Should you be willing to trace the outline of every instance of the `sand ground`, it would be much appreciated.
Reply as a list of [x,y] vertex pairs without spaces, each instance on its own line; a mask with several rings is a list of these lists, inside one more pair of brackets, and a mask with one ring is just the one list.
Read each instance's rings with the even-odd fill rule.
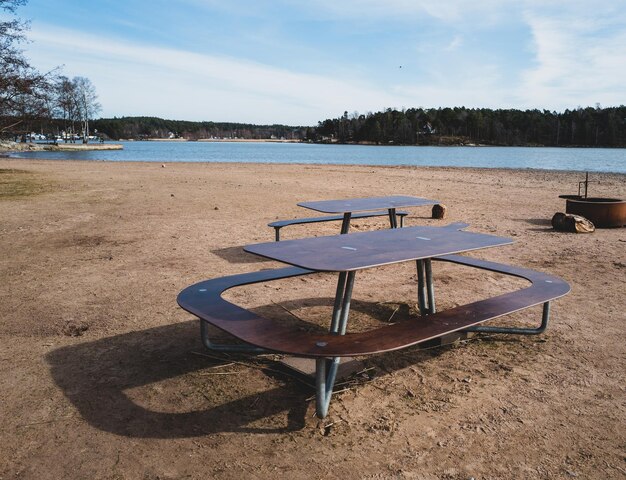
[[[606,229],[583,235],[553,232],[549,218],[565,206],[558,194],[574,193],[582,174],[562,172],[351,166],[117,163],[0,159],[0,478],[153,479],[261,478],[478,479],[626,478],[626,421],[625,369],[626,229]],[[512,237],[516,243],[471,254],[559,275],[573,286],[570,295],[554,302],[552,321],[547,333],[538,337],[480,336],[450,346],[409,350],[364,359],[366,369],[338,389],[325,420],[314,418],[313,390],[280,370],[272,356],[258,358],[206,356],[199,342],[197,320],[176,305],[176,294],[189,284],[208,278],[278,266],[241,252],[241,245],[274,239],[268,221],[310,214],[296,206],[297,201],[394,194],[434,197],[450,208],[446,221],[430,220],[428,208],[411,209],[407,225],[441,225],[450,220],[471,223],[469,230]],[[335,277],[326,274],[249,287],[228,294],[240,304],[313,323],[328,322]],[[415,314],[415,266],[402,264],[364,272],[358,275],[353,312],[355,329],[386,320],[401,321]],[[457,266],[435,264],[435,285],[440,309],[520,287],[516,281]],[[626,197],[626,175],[595,175],[591,188],[594,196]],[[338,223],[284,228],[284,238],[337,233]],[[542,310],[536,307],[506,318],[510,324],[537,324]],[[384,220],[355,221],[354,230],[386,227]]]

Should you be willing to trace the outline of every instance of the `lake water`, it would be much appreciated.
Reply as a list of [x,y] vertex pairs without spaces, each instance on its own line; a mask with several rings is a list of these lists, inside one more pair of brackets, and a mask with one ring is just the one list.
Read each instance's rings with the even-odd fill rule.
[[89,160],[167,162],[234,162],[328,164],[391,165],[499,168],[544,169],[626,173],[626,149],[511,147],[438,147],[416,146],[375,146],[256,142],[177,142],[138,141],[134,142],[121,142],[125,149],[116,151],[48,152],[21,152],[11,156],[22,158],[39,158]]

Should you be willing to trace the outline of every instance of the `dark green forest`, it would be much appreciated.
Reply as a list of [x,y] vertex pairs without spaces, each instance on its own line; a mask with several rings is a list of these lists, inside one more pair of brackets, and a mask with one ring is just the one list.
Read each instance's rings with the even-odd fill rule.
[[175,137],[193,140],[205,138],[236,138],[255,139],[280,138],[314,142],[413,145],[452,145],[475,144],[513,146],[569,146],[592,147],[626,147],[626,106],[602,108],[580,108],[559,113],[546,110],[484,109],[469,109],[464,107],[423,109],[413,108],[402,110],[388,109],[382,112],[363,114],[345,112],[341,117],[320,121],[317,126],[260,125],[237,123],[199,122],[168,120],[152,117],[125,117],[92,121],[94,129],[112,139],[142,139]]
[[478,144],[512,146],[575,146],[598,147],[626,147],[626,106],[605,108],[580,108],[559,113],[545,110],[485,109],[470,109],[462,107],[429,109],[415,108],[400,111],[391,109],[381,112],[364,115],[344,113],[343,117],[321,121],[315,130],[316,138],[334,140],[340,143],[362,143],[416,145],[459,144]]

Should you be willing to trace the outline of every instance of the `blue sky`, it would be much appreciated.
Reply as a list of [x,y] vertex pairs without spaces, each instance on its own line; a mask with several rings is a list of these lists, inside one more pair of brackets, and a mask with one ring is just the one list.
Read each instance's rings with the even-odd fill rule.
[[125,1],[31,0],[17,12],[32,22],[26,54],[40,71],[62,65],[65,76],[87,76],[95,85],[103,108],[101,116],[150,115],[173,119],[313,125],[322,120],[339,116],[345,111],[362,113],[390,108],[453,106],[561,110],[583,106],[612,106],[626,103],[626,1],[532,0],[337,0],[299,1],[129,0]]

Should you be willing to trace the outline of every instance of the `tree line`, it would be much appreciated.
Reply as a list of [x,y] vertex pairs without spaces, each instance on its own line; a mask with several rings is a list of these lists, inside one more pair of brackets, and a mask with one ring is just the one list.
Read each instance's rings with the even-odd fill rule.
[[147,139],[175,137],[191,140],[214,138],[266,139],[271,137],[313,142],[411,145],[453,145],[476,144],[511,146],[551,146],[626,147],[626,106],[602,108],[598,106],[557,112],[545,110],[485,109],[469,109],[464,107],[427,109],[413,108],[400,110],[390,109],[381,112],[362,114],[344,112],[343,116],[318,122],[316,127],[276,125],[261,125],[220,122],[199,122],[168,120],[155,117],[126,117],[95,120],[93,126],[113,139]]
[[241,123],[203,121],[199,122],[175,120],[168,120],[156,117],[141,117],[102,118],[92,122],[92,126],[100,132],[115,140],[124,139],[133,139],[138,140],[147,139],[180,138],[191,140],[218,138],[266,139],[270,138],[296,140],[302,140],[306,138],[306,127],[297,127],[282,125],[260,125]]
[[89,121],[97,115],[101,109],[94,86],[88,78],[77,76],[71,79],[61,74],[59,67],[44,73],[37,70],[24,55],[20,47],[27,39],[28,22],[21,20],[15,16],[17,8],[26,4],[26,0],[0,0],[0,12],[7,14],[10,18],[0,20],[0,136],[25,140],[32,132],[45,133],[47,137],[73,142],[80,138],[85,144],[90,138]]
[[480,144],[510,146],[575,146],[598,147],[626,147],[626,106],[603,108],[597,106],[557,112],[545,110],[487,109],[471,109],[463,107],[430,109],[414,108],[400,110],[390,109],[381,112],[362,114],[345,112],[342,117],[320,121],[315,131],[315,140],[343,143],[361,143],[415,145],[461,144]]

